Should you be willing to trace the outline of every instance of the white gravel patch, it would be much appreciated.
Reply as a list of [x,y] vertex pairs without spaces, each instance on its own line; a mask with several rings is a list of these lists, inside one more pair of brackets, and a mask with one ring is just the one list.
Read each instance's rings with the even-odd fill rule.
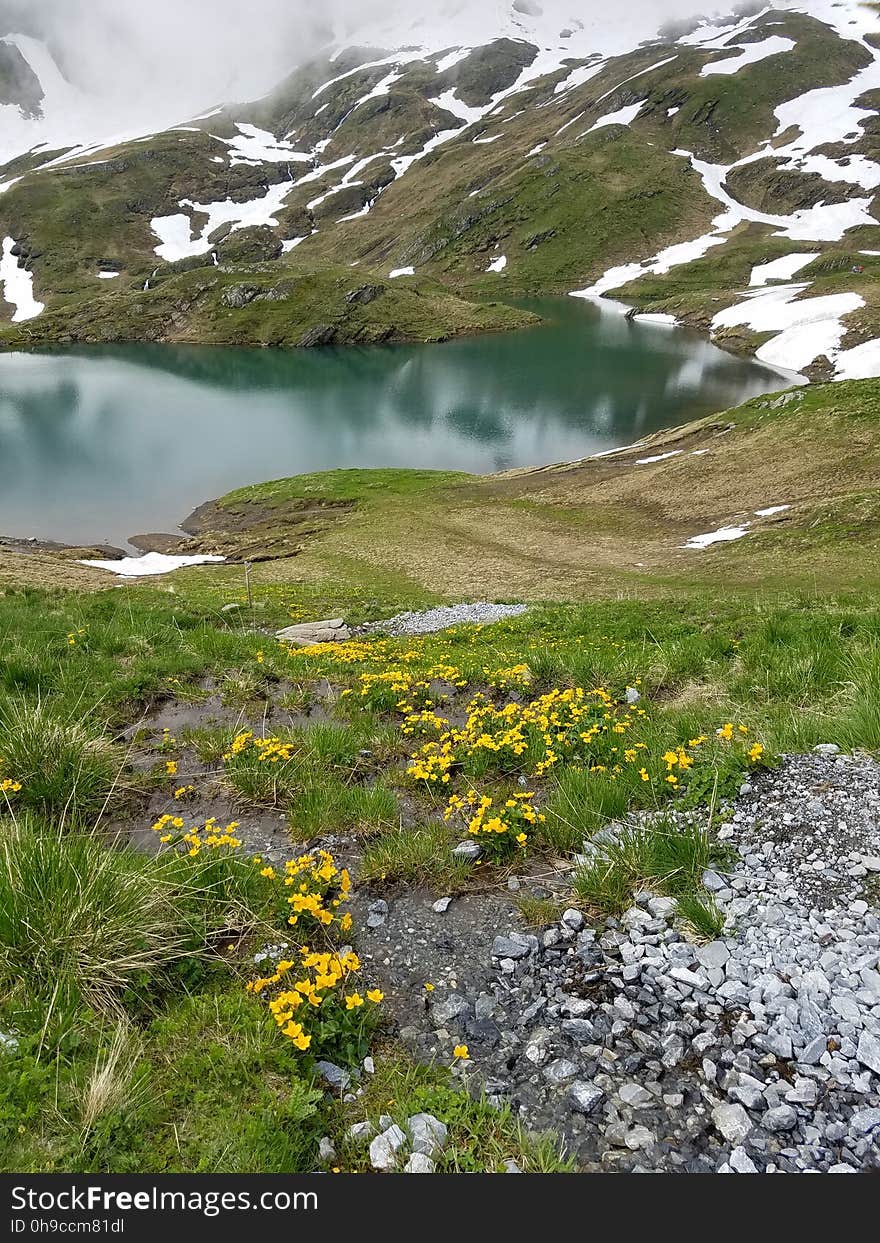
[[431,633],[459,625],[484,625],[520,616],[528,610],[526,604],[508,605],[479,602],[468,604],[464,603],[450,606],[443,606],[420,612],[405,612],[384,621],[365,624],[360,630],[365,633],[380,632],[395,635],[418,635]]

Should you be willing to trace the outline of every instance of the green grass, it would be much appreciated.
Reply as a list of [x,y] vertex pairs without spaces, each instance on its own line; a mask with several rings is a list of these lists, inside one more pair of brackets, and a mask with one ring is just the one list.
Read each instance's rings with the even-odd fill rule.
[[105,811],[120,778],[125,759],[104,732],[99,721],[84,719],[73,709],[66,713],[55,710],[43,699],[28,700],[16,695],[0,702],[0,755],[4,772],[23,785],[21,804],[44,815],[58,817],[61,822],[77,823]]
[[[591,862],[580,867],[575,875],[574,888],[579,898],[590,907],[616,915],[631,904],[633,894],[642,886],[667,895],[687,899],[700,894],[702,872],[724,860],[724,852],[715,844],[711,835],[697,819],[676,820],[658,817],[641,826],[624,828],[614,841],[603,844],[600,854]],[[692,916],[696,909],[692,900],[689,909]]]
[[536,929],[541,929],[557,922],[562,912],[562,905],[558,900],[536,897],[532,895],[524,895],[516,898],[516,906],[527,925]]
[[463,888],[471,875],[471,866],[465,861],[453,858],[451,851],[454,843],[447,828],[434,822],[409,828],[392,829],[366,844],[358,873],[364,882],[382,885],[425,885],[443,892],[454,891]]
[[696,937],[708,941],[722,936],[726,923],[726,918],[713,897],[704,893],[694,892],[689,894],[681,894],[677,900],[677,913],[679,918]]
[[[366,1078],[363,1094],[345,1109],[346,1126],[369,1120],[375,1126],[380,1114],[389,1114],[403,1128],[407,1118],[417,1113],[432,1113],[448,1126],[447,1144],[437,1158],[437,1173],[505,1173],[505,1163],[513,1160],[523,1173],[573,1173],[574,1163],[565,1157],[555,1136],[529,1134],[513,1116],[509,1107],[493,1108],[477,1093],[469,1095],[455,1084],[447,1068],[412,1065],[400,1052],[392,1048],[381,1050],[375,1075]],[[345,1170],[363,1171],[369,1168],[366,1144],[349,1139],[344,1132],[337,1136],[338,1163]]]
[[[145,291],[140,271],[134,278],[101,283],[90,272],[74,296],[48,302],[46,310],[23,329],[16,324],[0,325],[0,337],[6,346],[31,348],[63,339],[65,343],[94,344],[113,342],[174,342],[237,346],[365,345],[410,341],[442,341],[459,334],[508,330],[537,323],[535,315],[497,302],[472,302],[436,282],[423,278],[408,282],[390,282],[381,296],[365,305],[347,301],[347,295],[364,283],[381,284],[380,275],[362,269],[355,277],[347,267],[326,266],[317,271],[280,261],[215,268],[211,266],[172,272]],[[231,305],[244,287],[250,291],[245,306]],[[319,328],[320,340],[309,342],[309,333]]]
[[195,861],[169,851],[154,857],[120,845],[111,845],[95,834],[65,832],[25,816],[4,822],[0,862],[0,979],[6,1003],[27,1029],[39,1023],[55,1043],[64,1038],[72,1015],[84,1005],[108,1015],[136,1014],[154,992],[167,986],[170,972],[199,973],[201,960],[214,956],[227,941],[268,926],[275,912],[254,866],[224,852],[206,852]]
[[344,832],[359,835],[373,835],[387,831],[399,823],[399,808],[395,792],[382,783],[367,786],[347,784],[331,776],[326,776],[305,787],[295,796],[288,813],[291,828],[297,838],[307,841],[326,834]]
[[36,1038],[21,1038],[17,1049],[5,1051],[0,1067],[0,1169],[19,1172],[100,1171],[115,1173],[306,1173],[315,1167],[318,1141],[327,1126],[325,1102],[303,1073],[291,1047],[279,1038],[258,1005],[237,987],[230,989],[214,981],[201,992],[172,995],[167,1006],[133,1034],[132,1029],[81,1011],[68,1044],[53,1062],[44,1055]]
[[288,758],[273,762],[264,761],[252,746],[227,760],[223,770],[225,782],[241,797],[254,804],[288,809],[295,826],[301,829],[313,824],[337,825],[348,815],[367,812],[371,807],[385,823],[394,816],[393,794],[377,788],[373,793],[362,784],[383,760],[401,749],[389,740],[387,727],[377,727],[370,719],[353,724],[319,724],[293,729],[265,730],[265,736],[276,738],[281,745],[289,747]]

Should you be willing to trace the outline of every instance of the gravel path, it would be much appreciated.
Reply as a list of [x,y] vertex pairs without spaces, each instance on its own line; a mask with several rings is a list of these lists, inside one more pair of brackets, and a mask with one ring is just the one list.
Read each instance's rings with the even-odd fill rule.
[[357,629],[359,633],[374,633],[379,632],[396,636],[429,634],[457,625],[470,624],[489,624],[505,619],[519,616],[526,612],[527,606],[523,604],[507,605],[478,602],[477,603],[443,606],[419,612],[406,612],[380,622],[367,623]]
[[375,916],[360,942],[371,973],[382,979],[402,1038],[417,1056],[450,1062],[453,1044],[467,1042],[472,1059],[463,1070],[497,1102],[507,1101],[532,1129],[556,1129],[585,1168],[628,1171],[849,1172],[880,1168],[880,764],[872,759],[825,753],[785,758],[780,768],[745,786],[721,832],[740,858],[727,877],[708,872],[705,881],[729,916],[730,934],[705,946],[692,943],[673,925],[673,901],[644,891],[620,920],[590,927],[575,909],[536,935],[524,931],[508,893],[454,900],[445,911],[434,910],[435,895],[406,894]]

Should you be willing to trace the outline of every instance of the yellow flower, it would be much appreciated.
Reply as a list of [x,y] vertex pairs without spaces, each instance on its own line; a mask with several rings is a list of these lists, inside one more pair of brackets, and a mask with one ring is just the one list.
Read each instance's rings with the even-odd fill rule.
[[427,982],[423,985],[426,992],[433,992],[435,989],[434,983]]
[[760,759],[764,752],[764,747],[759,743],[755,743],[748,751],[748,757],[752,762],[756,762]]
[[366,997],[373,1003],[378,1004],[384,1000],[384,994],[378,988],[370,990],[367,990]]
[[356,992],[345,996],[345,1005],[347,1010],[350,1011],[356,1009],[364,1004],[364,1000],[359,993]]
[[170,760],[165,763],[166,774],[170,776],[178,775],[178,765],[177,761]]
[[465,1043],[464,1044],[456,1045],[453,1051],[453,1055],[456,1060],[469,1060],[470,1055],[468,1047]]

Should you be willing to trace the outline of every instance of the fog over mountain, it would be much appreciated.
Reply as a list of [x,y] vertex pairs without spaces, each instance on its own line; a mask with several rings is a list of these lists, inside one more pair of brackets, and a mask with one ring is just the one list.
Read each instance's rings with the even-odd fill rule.
[[0,34],[26,34],[46,41],[65,78],[81,92],[113,110],[113,121],[123,128],[154,116],[169,123],[221,101],[253,97],[266,91],[288,71],[323,47],[352,42],[384,47],[423,45],[433,48],[483,43],[499,35],[558,42],[562,32],[571,43],[572,55],[628,49],[667,22],[735,7],[711,0],[622,0],[609,10],[584,0],[457,0],[441,3],[408,3],[404,0],[328,0],[320,5],[293,0],[186,0],[0,0]]

